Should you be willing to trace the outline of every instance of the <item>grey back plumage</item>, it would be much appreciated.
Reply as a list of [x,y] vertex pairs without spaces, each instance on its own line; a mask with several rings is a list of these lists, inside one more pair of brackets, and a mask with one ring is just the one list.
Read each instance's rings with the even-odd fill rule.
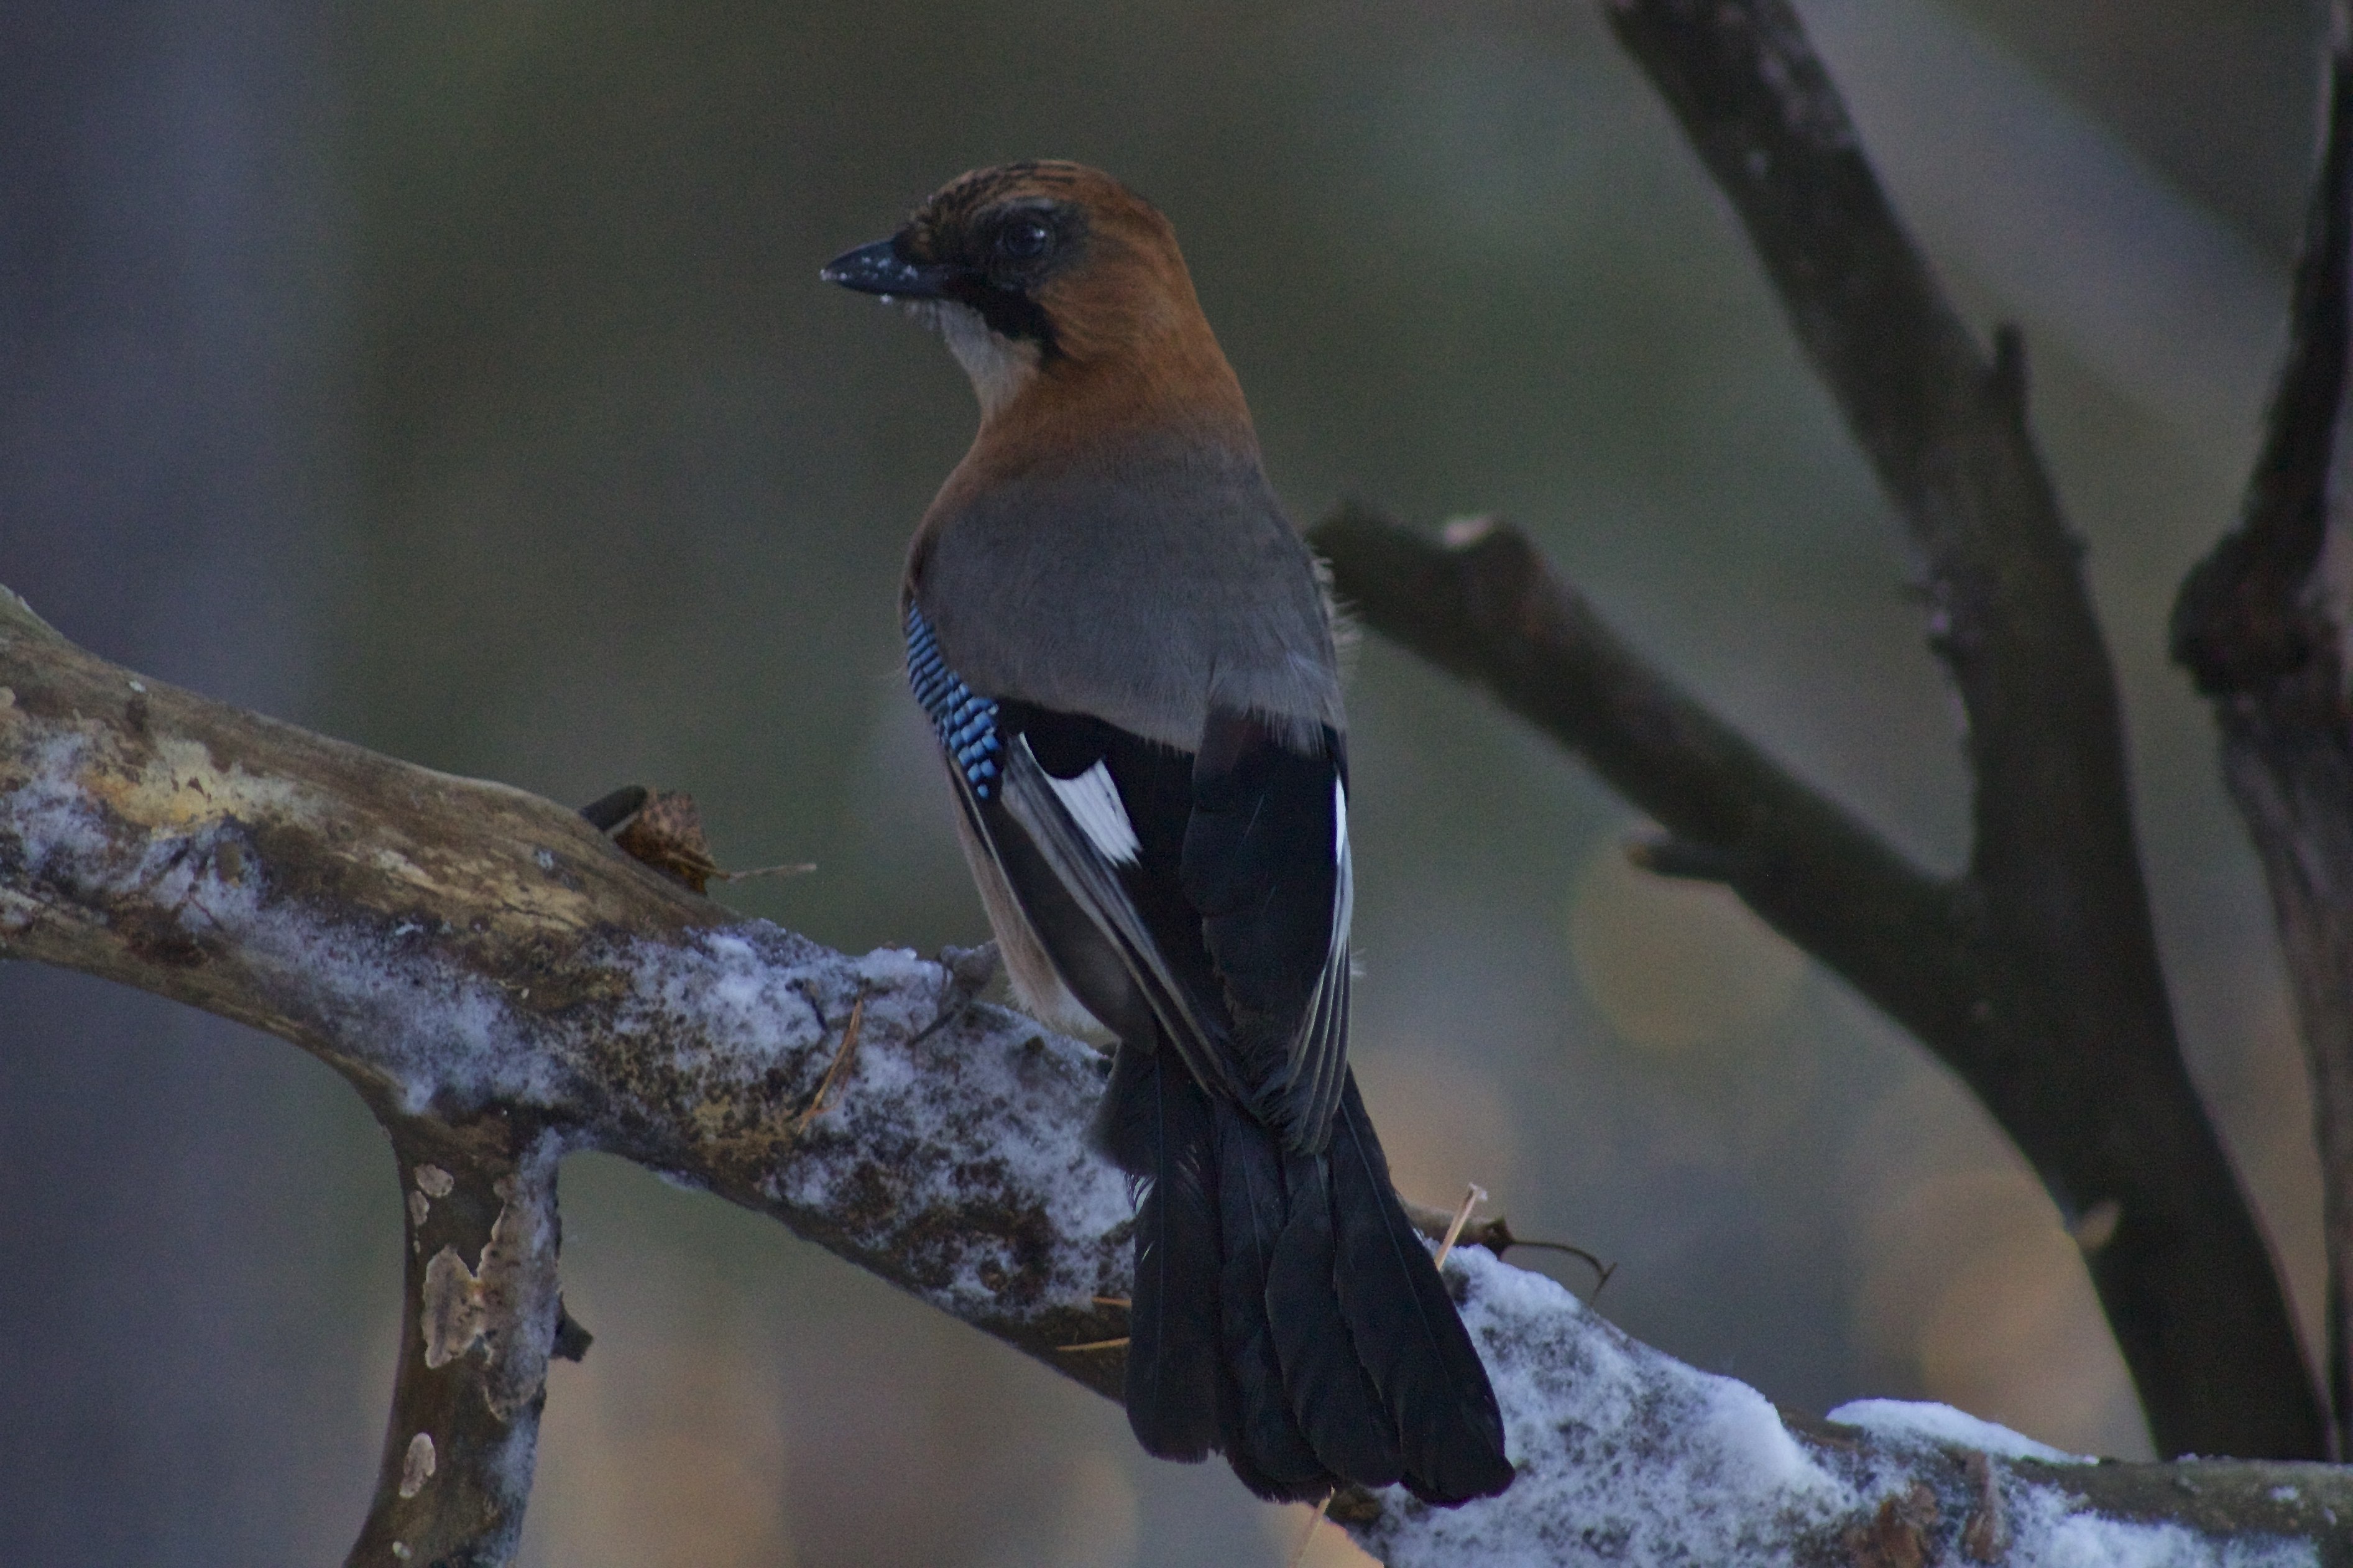
[[1345,730],[1329,615],[1307,548],[1282,514],[1252,451],[1185,434],[1152,432],[973,488],[950,485],[916,539],[908,587],[955,669],[976,688],[1063,712],[1092,714],[1135,735],[1188,751],[1197,747],[1212,705],[1262,715],[1308,747],[1324,726]]

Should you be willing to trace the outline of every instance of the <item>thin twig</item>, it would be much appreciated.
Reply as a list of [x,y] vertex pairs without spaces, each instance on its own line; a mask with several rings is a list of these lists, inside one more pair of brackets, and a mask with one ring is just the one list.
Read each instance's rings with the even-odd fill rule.
[[840,1044],[809,1104],[794,1122],[792,1129],[796,1136],[802,1132],[824,1108],[830,1090],[853,1056],[860,1036],[866,1001],[866,994],[862,992],[856,998]]
[[1570,1244],[1514,1237],[1509,1246],[1556,1251],[1572,1255],[1584,1262],[1595,1272],[1596,1279],[1591,1294],[1596,1299],[1612,1277],[1618,1266],[1615,1263],[1605,1264],[1592,1253]]
[[817,863],[794,863],[739,871],[712,870],[710,874],[710,880],[729,883],[754,879],[797,876],[813,873],[818,869]]
[[1308,1518],[1295,1547],[1287,1562],[1286,1568],[1299,1568],[1304,1561],[1317,1529],[1324,1520],[1332,1501],[1332,1495],[1327,1492],[1315,1505]]
[[1473,1182],[1467,1186],[1466,1193],[1446,1231],[1434,1259],[1436,1266],[1442,1267],[1478,1204],[1486,1201],[1488,1195],[1484,1189]]

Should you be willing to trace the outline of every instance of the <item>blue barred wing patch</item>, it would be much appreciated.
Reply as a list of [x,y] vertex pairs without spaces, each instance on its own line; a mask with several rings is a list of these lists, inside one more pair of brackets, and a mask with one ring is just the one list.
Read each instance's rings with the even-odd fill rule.
[[908,678],[912,690],[932,721],[943,748],[980,800],[992,796],[999,772],[997,757],[1002,747],[997,727],[997,702],[978,697],[946,664],[932,629],[916,606],[909,603],[906,625]]

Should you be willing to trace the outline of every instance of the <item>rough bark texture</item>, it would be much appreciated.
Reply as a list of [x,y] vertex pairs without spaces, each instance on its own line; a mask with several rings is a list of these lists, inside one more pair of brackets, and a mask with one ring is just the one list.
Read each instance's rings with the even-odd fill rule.
[[2027,427],[2023,348],[2005,328],[1989,359],[1958,319],[1880,190],[1841,101],[1785,0],[1610,0],[1606,10],[1621,40],[1654,81],[1741,220],[1806,352],[1882,479],[1924,561],[1932,645],[1953,674],[1967,716],[1975,841],[1965,874],[1942,880],[1915,868],[1646,670],[1514,534],[1493,531],[1445,551],[1345,513],[1317,532],[1342,593],[1372,626],[1482,683],[1595,764],[1676,837],[1657,860],[1660,869],[1718,878],[1908,1028],[1961,1075],[2024,1153],[2071,1224],[2097,1213],[2105,1238],[2086,1262],[2161,1451],[2316,1458],[2327,1453],[2323,1416],[2268,1246],[2180,1056],[2135,844],[2115,682],[2067,526]]
[[[1120,1386],[1117,1357],[1062,1357],[1055,1347],[1124,1333],[1122,1317],[1092,1298],[1125,1296],[1127,1190],[1080,1146],[1073,1095],[1094,1077],[1096,1054],[1005,1012],[968,1009],[967,979],[895,951],[854,960],[719,908],[628,858],[571,810],[497,785],[439,776],[140,679],[61,642],[14,599],[0,599],[0,956],[49,961],[142,987],[272,1032],[311,1051],[350,1080],[394,1137],[413,1242],[400,1378],[376,1505],[354,1561],[401,1562],[393,1543],[462,1562],[503,1562],[527,1488],[539,1385],[555,1333],[554,1160],[575,1148],[610,1150],[760,1211],[1108,1393]],[[864,1042],[821,1108],[815,1097],[861,998]],[[433,1470],[411,1499],[400,1498],[417,1434],[432,1438]],[[886,1078],[894,1092],[861,1107],[851,1089]]]
[[2173,652],[2212,702],[2221,736],[2221,771],[2264,866],[2314,1087],[2328,1268],[2328,1384],[2337,1455],[2353,1452],[2353,1371],[2348,1371],[2348,1312],[2353,1312],[2353,721],[2347,700],[2342,572],[2353,512],[2345,472],[2348,359],[2353,331],[2348,270],[2353,263],[2353,55],[2348,55],[2347,8],[2339,5],[2328,95],[2329,117],[2293,296],[2291,348],[2269,411],[2267,438],[2249,486],[2242,527],[2226,536],[2185,582],[2174,612]]
[[[12,597],[0,595],[0,954],[92,971],[260,1026],[313,1052],[352,1081],[392,1133],[410,1221],[404,1343],[378,1494],[351,1561],[504,1563],[520,1522],[547,1358],[570,1343],[555,1287],[554,1161],[574,1149],[612,1151],[757,1211],[1109,1396],[1120,1386],[1118,1352],[1063,1349],[1120,1336],[1133,1213],[1125,1180],[1086,1151],[1081,1133],[1104,1075],[1098,1054],[1002,1010],[970,1004],[969,976],[888,949],[857,960],[709,904],[628,859],[571,811],[509,789],[425,771],[142,679],[62,641]],[[2353,1519],[2353,1478],[2311,1465],[2082,1465],[1933,1406],[1855,1410],[1856,1425],[1785,1419],[1758,1393],[1634,1343],[1549,1281],[1462,1246],[1446,1266],[1501,1395],[1520,1480],[1499,1500],[1431,1511],[1396,1493],[1342,1498],[1335,1513],[1390,1563],[1731,1561],[1802,1563],[1915,1563],[1994,1539],[2014,1563],[2158,1550],[2196,1563],[2269,1542],[2294,1562],[2353,1563],[2335,1519]]]
[[561,1137],[499,1107],[459,1127],[428,1117],[394,1117],[387,1122],[404,1190],[406,1256],[403,1322],[392,1409],[375,1496],[350,1563],[449,1563],[454,1568],[492,1568],[513,1555],[532,1482],[547,1366],[565,1322],[557,1283],[556,1164]]

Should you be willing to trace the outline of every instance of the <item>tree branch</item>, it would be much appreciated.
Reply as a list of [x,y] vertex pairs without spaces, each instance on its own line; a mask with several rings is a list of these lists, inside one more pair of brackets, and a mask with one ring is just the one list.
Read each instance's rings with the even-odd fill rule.
[[1956,1069],[2016,1143],[2069,1219],[2113,1205],[2119,1223],[2086,1262],[2162,1451],[2315,1457],[2327,1451],[2319,1407],[2268,1247],[2180,1057],[2135,847],[2114,677],[2065,523],[2026,425],[2024,353],[2015,330],[2003,328],[1989,362],[1961,323],[1880,190],[1841,100],[1785,0],[1608,0],[1612,26],[1666,100],[1741,219],[1805,349],[1894,500],[1926,562],[1932,644],[1956,680],[1967,716],[1976,834],[1967,874],[1948,883],[1928,877],[1646,669],[1514,535],[1495,533],[1445,552],[1346,514],[1316,531],[1342,592],[1372,625],[1483,684],[1575,750],[1702,855],[1670,850],[1678,865],[1710,864],[1767,920],[1842,975]]
[[[73,647],[0,594],[0,952],[97,973],[266,1028],[315,1054],[352,1082],[392,1133],[410,1221],[401,1363],[377,1499],[351,1561],[504,1563],[519,1527],[548,1356],[570,1342],[555,1290],[554,1162],[565,1151],[606,1150],[746,1206],[1112,1397],[1121,1383],[1116,1351],[1068,1349],[1120,1336],[1133,1210],[1124,1178],[1086,1150],[1081,1133],[1104,1076],[1101,1055],[1001,1009],[969,1004],[969,978],[889,948],[855,959],[711,905],[627,858],[573,812],[504,787],[438,775],[143,680]],[[1520,1478],[1502,1499],[1446,1512],[1391,1492],[1339,1499],[1335,1516],[1393,1565],[1592,1558],[1889,1564],[2007,1548],[2016,1563],[2170,1551],[2168,1561],[2218,1563],[2253,1538],[2310,1542],[2317,1562],[2353,1563],[2336,1518],[2353,1518],[2353,1476],[2315,1466],[2074,1464],[1935,1405],[1852,1407],[1852,1425],[1783,1417],[1753,1389],[1693,1370],[1627,1338],[1550,1281],[1458,1246],[1446,1269],[1497,1386]],[[819,1105],[854,1011],[861,1040]]]
[[456,1127],[431,1117],[396,1117],[387,1125],[406,1192],[404,1310],[393,1404],[375,1497],[349,1563],[494,1565],[512,1559],[532,1483],[547,1365],[565,1321],[557,1282],[556,1163],[564,1149],[561,1136],[501,1107]]
[[2353,1451],[2353,719],[2347,711],[2345,608],[2323,562],[2346,547],[2353,504],[2340,470],[2353,315],[2348,273],[2353,257],[2353,24],[2339,3],[2327,100],[2330,111],[2292,299],[2292,343],[2269,411],[2266,440],[2250,481],[2242,524],[2186,577],[2173,613],[2173,652],[2215,706],[2224,779],[2264,866],[2314,1087],[2328,1270],[2328,1387],[2338,1457]]
[[1312,541],[1332,564],[1339,594],[1361,620],[1444,670],[1485,687],[1510,709],[1586,758],[1604,779],[1669,830],[1668,847],[1645,853],[1663,869],[1725,883],[1792,941],[1811,952],[1924,1039],[1972,1035],[1973,932],[1964,890],[1916,868],[1842,808],[1820,795],[1652,668],[1610,630],[1581,593],[1556,574],[1518,528],[1490,521],[1453,525],[1440,543],[1360,505],[1346,505],[1313,530]]

